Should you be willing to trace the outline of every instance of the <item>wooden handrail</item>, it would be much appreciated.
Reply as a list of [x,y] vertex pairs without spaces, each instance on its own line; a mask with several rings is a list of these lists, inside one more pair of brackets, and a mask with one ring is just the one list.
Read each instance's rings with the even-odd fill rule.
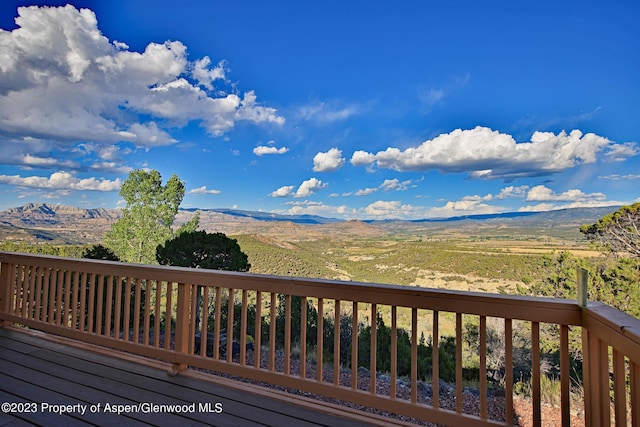
[[[559,325],[560,337],[561,408],[563,424],[568,424],[570,409],[569,354],[569,328],[581,326],[584,361],[585,419],[589,426],[607,424],[613,419],[617,425],[640,425],[640,393],[640,321],[603,304],[584,301],[584,308],[575,301],[553,299],[314,279],[267,276],[245,273],[134,264],[0,252],[0,325],[18,324],[88,342],[169,361],[174,375],[191,366],[223,372],[345,400],[438,423],[452,425],[514,425],[513,388],[514,322],[524,321],[531,330],[532,379],[534,425],[542,425],[541,399],[540,338],[543,324]],[[476,415],[464,413],[461,399],[456,399],[455,410],[443,409],[438,391],[440,371],[438,353],[432,356],[431,404],[426,404],[418,397],[418,329],[421,321],[428,319],[434,352],[438,352],[442,317],[448,313],[455,315],[455,394],[462,396],[462,317],[472,316],[479,320],[480,390],[480,412]],[[504,319],[505,386],[505,422],[488,420],[487,318]],[[376,339],[376,319],[385,307],[390,307],[384,316],[391,317],[391,346],[383,351],[391,352],[390,395],[380,394],[376,388],[379,344]],[[411,365],[409,379],[411,394],[408,401],[398,397],[398,318],[401,312],[410,314]],[[357,374],[358,350],[358,328],[363,322],[372,329],[366,356],[369,360],[368,389],[360,390]],[[301,297],[300,358],[296,372],[292,363],[292,297]],[[350,346],[352,368],[345,384],[341,372],[341,346]],[[318,313],[316,337],[307,330],[307,304],[315,304]],[[346,312],[352,316],[350,339],[342,340],[340,318]],[[326,322],[331,322],[334,332],[332,340],[323,339]],[[251,342],[246,335],[251,327],[255,336],[253,352],[246,351]],[[316,375],[311,375],[307,356],[315,356]],[[323,358],[330,345],[333,363],[324,365]],[[279,347],[283,352],[284,367],[275,366]],[[284,313],[282,329],[276,329],[276,315]],[[249,307],[256,310],[255,322],[248,321]],[[307,348],[307,339],[316,343],[315,352]],[[323,369],[334,370],[330,378],[323,378]],[[609,378],[614,382],[613,393],[609,393]],[[221,340],[221,330],[226,330],[226,340]],[[202,295],[203,304],[199,305],[198,294]],[[261,340],[264,332],[270,338]]]

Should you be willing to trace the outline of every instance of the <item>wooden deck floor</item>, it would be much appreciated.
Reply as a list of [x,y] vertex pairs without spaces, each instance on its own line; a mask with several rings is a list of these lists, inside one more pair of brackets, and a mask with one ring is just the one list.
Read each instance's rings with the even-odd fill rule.
[[[123,425],[191,426],[200,425],[227,426],[356,426],[387,424],[380,418],[354,420],[321,410],[272,399],[264,395],[254,394],[242,389],[236,389],[182,375],[171,377],[163,370],[73,347],[9,329],[0,328],[0,403],[6,402],[15,403],[0,411],[0,426],[50,425],[106,425],[110,426]],[[158,413],[152,405],[183,405],[183,413]],[[68,405],[66,413],[60,414],[53,412],[63,407],[54,405]],[[129,413],[115,414],[119,409],[130,409]],[[218,404],[222,405],[221,413],[214,412],[220,408]]]

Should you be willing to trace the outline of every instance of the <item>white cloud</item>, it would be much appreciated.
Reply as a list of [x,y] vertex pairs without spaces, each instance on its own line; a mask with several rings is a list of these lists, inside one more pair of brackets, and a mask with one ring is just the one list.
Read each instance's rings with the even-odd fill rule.
[[346,106],[342,106],[331,105],[321,102],[322,103],[310,104],[299,108],[296,116],[308,121],[313,120],[323,124],[334,122],[347,120],[350,117],[361,113],[362,107],[355,104]]
[[292,186],[283,186],[274,191],[274,192],[270,193],[270,196],[275,197],[287,197],[291,196],[295,187],[296,186],[290,185]]
[[[224,61],[214,66],[208,57],[189,61],[186,46],[178,41],[148,44],[142,53],[131,51],[126,44],[110,40],[100,32],[94,11],[67,6],[63,7],[22,7],[18,9],[17,30],[0,31],[0,133],[13,136],[18,141],[33,138],[54,142],[59,152],[83,142],[92,141],[95,145],[108,145],[125,140],[143,148],[171,144],[176,142],[162,126],[182,126],[191,121],[199,122],[212,135],[221,135],[230,130],[240,121],[283,124],[284,120],[275,109],[258,105],[254,91],[248,91],[239,97],[232,87],[226,87]],[[223,87],[214,87],[214,83],[220,83]],[[34,156],[42,153],[30,151]]]
[[354,195],[357,196],[365,196],[370,195],[378,191],[378,188],[364,188],[366,189],[361,189],[355,192]]
[[492,199],[488,196],[483,197],[477,196],[464,196],[461,200],[455,201],[448,201],[443,207],[436,207],[429,209],[428,214],[431,217],[451,217],[468,215],[489,214],[499,213],[505,211],[505,209],[501,207],[489,205],[481,202]]
[[315,178],[310,178],[310,179],[302,182],[295,194],[294,197],[298,198],[311,196],[321,189],[326,188],[328,184],[322,182],[322,181]]
[[354,152],[350,162],[354,165],[366,165],[375,164],[380,168],[386,168],[399,171],[424,171],[436,169],[446,173],[469,172],[471,178],[493,179],[498,178],[511,179],[521,177],[540,176],[562,171],[580,164],[596,162],[598,152],[612,145],[608,139],[591,133],[583,135],[578,129],[568,134],[562,132],[557,135],[549,132],[534,132],[530,142],[517,143],[512,136],[479,126],[471,130],[458,129],[446,134],[442,134],[417,146],[402,150],[391,147],[374,154],[361,150]]
[[102,179],[98,179],[93,177],[81,179],[70,173],[66,172],[56,172],[47,177],[34,176],[26,177],[21,177],[17,175],[12,176],[6,175],[0,175],[0,184],[4,184],[15,185],[21,187],[26,187],[43,189],[89,191],[101,191],[105,192],[112,191],[119,191],[122,182],[119,178],[113,181]]
[[609,151],[605,154],[606,158],[611,161],[622,161],[626,160],[630,157],[640,154],[640,148],[637,143],[633,142],[628,142],[626,143],[613,145],[609,147]]
[[529,187],[527,184],[522,186],[510,186],[503,188],[500,192],[495,198],[500,200],[508,198],[524,198]]
[[337,206],[326,205],[320,202],[301,201],[303,202],[289,202],[286,204],[291,206],[286,212],[287,214],[296,215],[319,215],[327,217],[327,216],[344,215],[351,213],[355,214],[355,211],[343,205]]
[[525,200],[529,202],[544,202],[553,201],[574,202],[578,201],[582,202],[587,201],[595,201],[593,200],[601,201],[606,199],[606,196],[602,193],[592,193],[588,194],[578,189],[571,189],[559,194],[555,193],[549,188],[543,185],[539,185],[531,188],[528,192]]
[[599,176],[598,177],[598,178],[603,179],[607,179],[617,181],[617,180],[634,179],[640,179],[640,174],[628,174],[624,175],[616,174],[611,174],[613,175]]
[[290,197],[301,198],[310,196],[314,194],[318,191],[328,186],[328,184],[321,181],[314,177],[307,180],[303,181],[300,185],[294,192],[295,186],[283,186],[271,193],[270,194],[271,197]]
[[381,218],[402,218],[411,217],[415,212],[415,208],[409,204],[403,204],[399,201],[377,201],[370,204],[364,208],[364,213],[370,217]]
[[342,156],[342,151],[335,147],[325,152],[320,152],[315,155],[313,159],[314,166],[313,169],[314,172],[330,172],[335,171],[344,166],[345,160]]
[[216,195],[222,193],[218,190],[212,189],[207,189],[206,185],[201,187],[197,188],[196,188],[189,191],[189,194],[207,194]]
[[392,179],[387,179],[378,187],[386,191],[403,191],[407,190],[412,182],[412,180],[400,181],[396,178]]
[[273,146],[258,146],[253,149],[253,153],[258,156],[260,156],[270,154],[283,154],[289,151],[289,149],[285,147],[277,148]]

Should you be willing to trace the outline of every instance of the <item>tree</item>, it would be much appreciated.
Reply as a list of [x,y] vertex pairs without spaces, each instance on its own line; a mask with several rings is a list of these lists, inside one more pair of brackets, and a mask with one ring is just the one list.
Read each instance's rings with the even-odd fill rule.
[[126,202],[122,217],[115,223],[105,237],[105,243],[122,261],[129,262],[151,264],[156,260],[155,251],[157,246],[173,236],[172,226],[185,192],[184,186],[175,173],[163,187],[160,172],[154,171],[134,170],[123,184],[120,191],[120,195]]
[[245,272],[250,270],[249,258],[241,249],[236,240],[228,237],[222,233],[208,233],[204,231],[185,231],[179,233],[173,238],[156,247],[156,258],[159,264],[166,265]]
[[121,261],[114,252],[110,249],[100,244],[98,244],[84,250],[82,254],[82,258],[102,260],[115,261]]
[[616,254],[629,254],[635,257],[640,257],[640,202],[629,206],[624,206],[617,211],[605,216],[592,225],[583,225],[580,229],[581,234],[582,233],[591,241],[600,243],[604,248]]
[[[211,234],[204,231],[181,231],[175,237],[156,247],[156,258],[159,264],[165,265],[244,272],[249,271],[250,267],[247,255],[243,252],[235,239],[231,239],[222,233],[215,233]],[[198,285],[196,306],[201,306],[201,287]],[[196,313],[196,327],[199,327],[199,309]]]

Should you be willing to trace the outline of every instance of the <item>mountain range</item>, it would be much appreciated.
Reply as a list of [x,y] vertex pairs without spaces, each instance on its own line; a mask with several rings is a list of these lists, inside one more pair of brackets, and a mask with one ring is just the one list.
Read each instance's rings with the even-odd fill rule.
[[[344,220],[313,215],[287,215],[264,212],[229,209],[180,209],[176,219],[178,225],[190,219],[199,211],[201,228],[211,232],[217,231],[232,235],[249,233],[309,238],[345,234],[366,236],[392,233],[451,229],[458,232],[512,228],[525,229],[534,234],[540,230],[576,233],[580,225],[590,223],[620,208],[618,207],[578,208],[539,212],[519,212],[410,220]],[[0,212],[0,241],[8,239],[36,242],[48,241],[58,243],[98,243],[104,234],[121,215],[121,210],[102,208],[87,209],[71,206],[34,203],[12,208]]]

